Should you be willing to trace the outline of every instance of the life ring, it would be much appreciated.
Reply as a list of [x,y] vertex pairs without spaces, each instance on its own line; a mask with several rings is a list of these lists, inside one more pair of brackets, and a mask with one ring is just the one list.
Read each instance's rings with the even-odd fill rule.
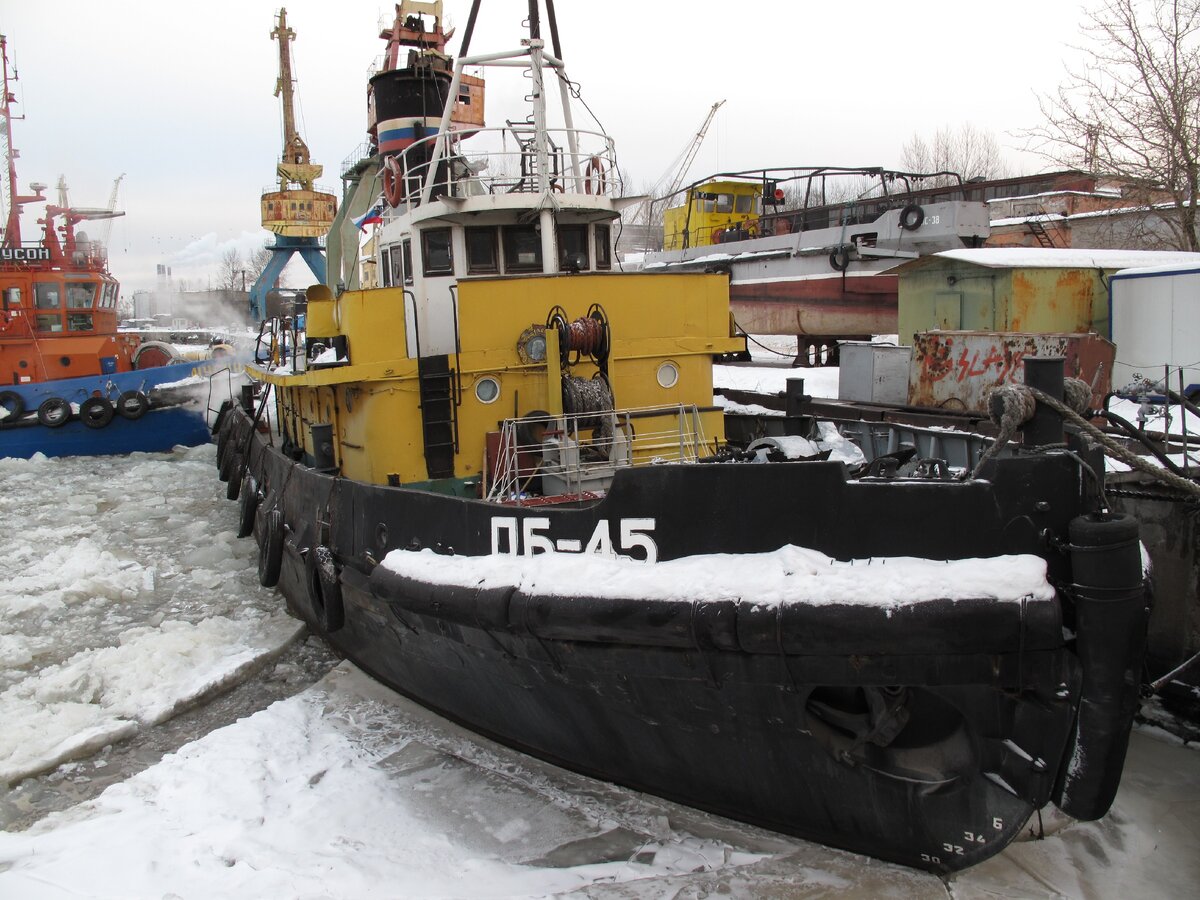
[[259,545],[258,570],[260,584],[266,587],[273,587],[278,583],[282,564],[284,537],[283,515],[279,509],[270,509],[264,517],[262,538]]
[[606,181],[606,172],[602,160],[597,156],[592,156],[586,165],[584,186],[586,193],[599,195],[605,193]]
[[382,183],[384,196],[389,205],[393,208],[400,206],[404,200],[404,179],[400,164],[397,158],[390,155],[384,162],[382,170]]
[[37,410],[37,419],[41,425],[51,428],[56,428],[65,424],[71,416],[71,406],[66,400],[56,397],[52,397],[42,401]]
[[22,416],[25,412],[26,406],[24,398],[19,394],[14,391],[6,391],[0,392],[0,407],[4,408],[8,413],[7,419],[14,421]]
[[845,246],[839,246],[829,254],[829,262],[832,268],[837,271],[844,271],[848,268],[850,260],[849,249]]
[[899,219],[899,224],[902,229],[913,231],[921,227],[924,221],[924,213],[922,207],[916,204],[910,204],[902,209]]
[[259,492],[257,483],[252,474],[247,471],[243,478],[240,489],[238,527],[237,538],[243,538],[252,534],[257,510],[262,497]]
[[227,499],[235,501],[239,498],[242,479],[245,472],[245,467],[243,454],[236,450],[230,454],[229,463],[229,476],[227,480],[226,495]]
[[150,404],[148,397],[140,391],[125,391],[119,395],[115,405],[116,412],[123,418],[133,421],[139,419],[148,411]]
[[308,596],[318,630],[324,633],[335,632],[344,625],[344,609],[341,586],[336,561],[331,550],[323,545],[317,545],[309,550],[305,557],[305,568]]
[[80,418],[86,426],[95,429],[103,428],[113,420],[115,413],[113,405],[105,397],[90,397],[81,404],[79,414]]

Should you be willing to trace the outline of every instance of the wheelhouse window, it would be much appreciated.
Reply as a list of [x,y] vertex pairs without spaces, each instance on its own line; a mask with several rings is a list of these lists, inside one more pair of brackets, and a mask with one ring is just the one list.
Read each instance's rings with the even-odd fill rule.
[[58,283],[38,282],[35,286],[35,308],[40,309],[58,309],[62,308],[61,297],[61,287]]
[[588,269],[587,225],[563,225],[558,228],[559,268],[563,271],[579,271]]
[[422,234],[423,272],[425,276],[447,275],[453,273],[453,264],[451,246],[451,229],[447,228],[425,230]]
[[87,331],[93,330],[93,315],[90,313],[72,312],[67,313],[67,330],[72,332]]
[[752,195],[744,194],[740,194],[735,196],[735,212],[741,214],[747,214],[751,212],[754,198]]
[[465,236],[467,255],[467,274],[486,274],[497,273],[499,269],[497,239],[496,229],[492,227],[466,227]]
[[68,282],[66,288],[68,308],[77,309],[89,309],[94,308],[98,285],[94,282],[88,282],[78,283]]
[[525,272],[542,270],[541,236],[532,225],[503,226],[502,236],[505,272]]
[[717,195],[715,207],[715,212],[720,213],[730,213],[733,209],[733,195],[729,193],[721,193]]
[[611,269],[611,235],[610,226],[598,224],[595,227],[595,268],[600,269]]
[[401,246],[401,256],[403,284],[408,285],[413,285],[412,255],[410,239],[403,239]]

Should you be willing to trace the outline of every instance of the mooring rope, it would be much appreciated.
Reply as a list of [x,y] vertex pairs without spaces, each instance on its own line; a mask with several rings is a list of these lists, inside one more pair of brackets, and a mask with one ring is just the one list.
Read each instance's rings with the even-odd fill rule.
[[602,376],[586,379],[573,376],[562,377],[563,412],[568,416],[576,416],[579,428],[598,428],[602,436],[608,438],[612,436],[612,416],[601,414],[613,412],[614,405],[613,395],[607,380]]
[[[1200,497],[1200,485],[1167,470],[1153,465],[1117,442],[1081,415],[1090,405],[1091,390],[1085,381],[1064,378],[1064,402],[1028,385],[1014,384],[1000,386],[985,394],[991,418],[997,424],[999,431],[994,443],[983,455],[971,473],[971,477],[977,477],[983,465],[1007,444],[1019,426],[1031,418],[1037,401],[1042,403],[1077,426],[1105,449],[1110,456],[1138,471],[1191,496]],[[999,398],[1000,414],[995,414],[992,398]]]

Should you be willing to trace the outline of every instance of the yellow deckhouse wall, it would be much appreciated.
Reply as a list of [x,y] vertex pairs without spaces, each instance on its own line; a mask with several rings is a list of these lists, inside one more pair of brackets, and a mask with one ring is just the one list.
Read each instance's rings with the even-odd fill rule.
[[[729,335],[728,283],[724,275],[678,274],[582,274],[463,280],[458,286],[459,354],[449,365],[461,372],[462,402],[458,409],[459,450],[455,462],[456,478],[477,477],[483,468],[486,433],[497,430],[504,419],[550,408],[545,364],[522,364],[515,350],[520,337],[530,326],[544,324],[552,308],[561,305],[570,320],[586,315],[593,302],[605,308],[612,334],[609,368],[616,407],[629,408],[674,404],[712,407],[711,356],[742,349]],[[405,344],[405,303],[399,288],[345,293],[335,301],[309,301],[310,336],[332,326],[348,337],[351,365],[269,380],[299,387],[284,400],[285,416],[300,411],[294,432],[308,445],[308,425],[317,421],[334,423],[337,462],[345,476],[374,483],[426,481],[416,360],[407,358]],[[724,439],[722,414],[715,410],[701,415],[708,442]],[[476,397],[475,384],[488,375],[499,381],[500,394],[487,404]],[[680,370],[677,384],[661,388],[656,377],[660,365],[669,360]],[[596,368],[586,361],[564,373],[589,379]]]

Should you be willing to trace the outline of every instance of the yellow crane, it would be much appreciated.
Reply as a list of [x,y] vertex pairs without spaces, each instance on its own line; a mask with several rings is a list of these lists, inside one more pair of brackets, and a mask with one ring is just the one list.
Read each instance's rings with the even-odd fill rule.
[[276,235],[274,244],[268,247],[273,256],[250,291],[250,313],[255,320],[262,320],[266,310],[266,294],[273,286],[292,254],[299,253],[319,282],[324,282],[326,269],[324,254],[320,239],[328,233],[337,211],[337,197],[316,187],[313,182],[323,173],[323,166],[311,162],[309,149],[296,127],[294,111],[294,84],[290,45],[297,35],[287,24],[286,8],[280,8],[271,38],[279,42],[279,69],[274,95],[281,98],[283,118],[283,148],[276,170],[279,188],[263,192],[261,199],[261,219],[263,227]]

